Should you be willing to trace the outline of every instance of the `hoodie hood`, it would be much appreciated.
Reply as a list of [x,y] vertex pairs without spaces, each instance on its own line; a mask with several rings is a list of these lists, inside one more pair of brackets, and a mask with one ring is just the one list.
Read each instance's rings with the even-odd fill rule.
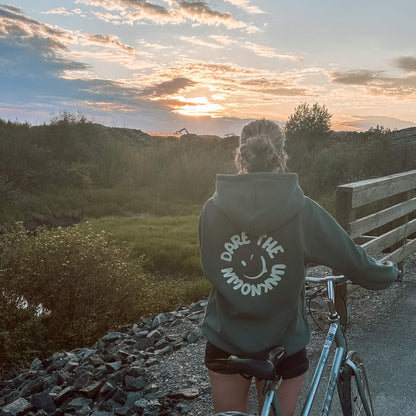
[[278,229],[301,211],[305,204],[304,194],[298,184],[298,175],[293,173],[281,173],[258,172],[238,175],[230,175],[218,174],[216,182],[216,190],[213,198],[214,204],[222,210],[236,226],[254,235],[259,236],[269,231]]

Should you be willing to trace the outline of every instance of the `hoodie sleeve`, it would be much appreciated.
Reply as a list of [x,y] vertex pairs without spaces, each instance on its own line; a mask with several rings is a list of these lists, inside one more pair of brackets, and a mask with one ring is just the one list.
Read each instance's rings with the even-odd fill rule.
[[365,250],[361,247],[355,244],[349,236],[331,215],[315,202],[307,198],[304,213],[305,263],[311,262],[327,266],[346,276],[354,283],[369,289],[384,289],[388,287],[397,279],[398,271],[397,265],[391,262],[380,262],[366,254]]

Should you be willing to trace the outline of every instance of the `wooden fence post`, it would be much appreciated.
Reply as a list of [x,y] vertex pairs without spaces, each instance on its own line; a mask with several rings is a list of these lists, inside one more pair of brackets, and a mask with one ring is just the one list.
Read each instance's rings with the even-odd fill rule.
[[[350,231],[350,223],[355,220],[356,213],[352,206],[353,189],[347,186],[338,186],[336,192],[336,219],[348,234]],[[336,284],[335,289],[335,306],[340,318],[341,325],[347,326],[350,314],[350,303],[348,297],[348,291],[347,284]],[[337,274],[337,271],[332,271],[336,274]]]

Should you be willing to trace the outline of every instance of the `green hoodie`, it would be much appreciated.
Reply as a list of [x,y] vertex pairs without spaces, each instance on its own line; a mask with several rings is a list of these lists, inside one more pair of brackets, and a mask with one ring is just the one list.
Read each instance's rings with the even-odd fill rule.
[[214,286],[210,294],[202,329],[207,339],[216,346],[230,353],[238,354],[262,351],[274,345],[285,346],[287,356],[306,347],[310,337],[305,308],[305,268],[308,263],[324,264],[349,277],[353,282],[369,289],[385,289],[397,278],[398,270],[394,263],[383,264],[368,256],[363,249],[355,244],[335,220],[319,204],[304,196],[295,174],[258,172],[239,175],[217,175],[216,192],[205,204],[201,213],[199,227],[201,263],[204,274]]

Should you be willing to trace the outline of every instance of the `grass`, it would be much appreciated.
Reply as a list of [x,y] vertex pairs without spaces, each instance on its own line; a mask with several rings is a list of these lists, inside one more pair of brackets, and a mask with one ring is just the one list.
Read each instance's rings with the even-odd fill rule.
[[[70,213],[77,213],[83,217],[97,218],[112,215],[124,215],[128,216],[141,214],[166,215],[197,214],[202,206],[183,199],[169,200],[162,195],[157,194],[151,187],[131,188],[118,187],[114,188],[92,188],[88,189],[72,188],[62,188],[54,186],[49,186],[32,193],[24,195],[24,215],[27,220],[34,216],[43,216],[48,217]],[[2,222],[6,222],[10,213],[4,212]],[[14,220],[21,220],[18,212]]]
[[192,214],[188,215],[155,217],[147,215],[139,215],[131,217],[118,216],[104,217],[97,219],[92,219],[88,221],[96,232],[105,231],[109,233],[112,239],[119,242],[128,242],[137,256],[145,256],[144,267],[155,276],[161,283],[174,281],[178,300],[185,303],[195,301],[207,296],[211,287],[209,282],[204,278],[200,266],[198,234],[197,230],[199,215]]

